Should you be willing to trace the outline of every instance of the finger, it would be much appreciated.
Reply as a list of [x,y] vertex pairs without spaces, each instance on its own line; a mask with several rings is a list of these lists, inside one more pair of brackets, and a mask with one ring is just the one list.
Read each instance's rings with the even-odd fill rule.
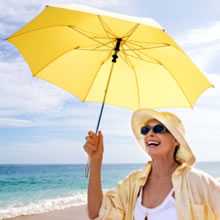
[[88,155],[93,155],[91,154],[95,151],[93,150],[89,147],[90,146],[85,145],[84,144],[84,149]]
[[90,136],[86,136],[85,139],[88,140],[92,140],[94,139]]
[[86,143],[89,143],[93,145],[96,145],[96,140],[93,138],[87,136],[85,139],[86,139]]
[[99,131],[98,136],[100,140],[103,140],[103,135],[101,131]]
[[93,151],[96,151],[97,149],[97,147],[96,146],[89,143],[87,143],[86,146]]
[[97,148],[96,145],[92,144],[88,142],[87,141],[84,145],[84,149],[85,147],[93,150],[94,152]]
[[89,136],[93,136],[95,134],[91,129],[88,133]]
[[98,149],[96,149],[100,152],[103,152],[103,136],[101,132],[102,131],[99,131],[98,136]]
[[95,146],[96,148],[97,144],[97,141],[92,139],[88,139],[87,143]]

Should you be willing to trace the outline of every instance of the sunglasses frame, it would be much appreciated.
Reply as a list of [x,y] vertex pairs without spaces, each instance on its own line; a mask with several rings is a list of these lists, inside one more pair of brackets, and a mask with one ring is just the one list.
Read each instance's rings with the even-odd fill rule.
[[[153,126],[145,125],[141,127],[140,132],[142,135],[146,135],[147,134],[152,130],[155,134],[159,134],[170,133],[169,131],[163,124],[159,123],[160,124],[157,124]],[[158,126],[159,126],[164,129],[160,130],[162,131],[158,131],[154,129],[159,127]],[[145,128],[146,128],[149,130],[145,133],[144,134],[142,130]]]

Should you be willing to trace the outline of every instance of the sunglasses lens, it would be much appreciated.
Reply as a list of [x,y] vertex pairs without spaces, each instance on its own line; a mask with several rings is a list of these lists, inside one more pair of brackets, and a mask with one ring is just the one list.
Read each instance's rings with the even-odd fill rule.
[[156,125],[153,129],[154,133],[165,133],[167,131],[166,127],[161,124]]
[[143,126],[141,129],[141,134],[144,135],[145,135],[152,129],[154,133],[158,133],[159,134],[169,132],[167,128],[163,125],[161,124],[157,124],[159,125],[155,125],[154,127],[147,126]]
[[150,130],[150,128],[146,126],[145,126],[141,128],[141,134],[146,135]]

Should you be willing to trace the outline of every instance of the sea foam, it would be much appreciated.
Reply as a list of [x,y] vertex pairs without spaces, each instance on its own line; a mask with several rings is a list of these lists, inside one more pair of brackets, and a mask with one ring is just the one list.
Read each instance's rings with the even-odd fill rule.
[[3,209],[0,208],[0,219],[6,219],[23,215],[38,214],[56,210],[60,210],[71,207],[76,206],[78,206],[86,203],[86,194],[79,194],[74,196],[55,198],[57,199],[47,199],[41,200],[35,203],[31,203],[24,205],[19,204],[14,204]]

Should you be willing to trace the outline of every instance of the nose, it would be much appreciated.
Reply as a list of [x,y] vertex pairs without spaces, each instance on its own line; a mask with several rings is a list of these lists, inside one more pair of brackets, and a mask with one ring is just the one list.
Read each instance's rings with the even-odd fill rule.
[[146,141],[148,137],[152,137],[156,135],[155,134],[151,129],[144,137],[145,142]]

